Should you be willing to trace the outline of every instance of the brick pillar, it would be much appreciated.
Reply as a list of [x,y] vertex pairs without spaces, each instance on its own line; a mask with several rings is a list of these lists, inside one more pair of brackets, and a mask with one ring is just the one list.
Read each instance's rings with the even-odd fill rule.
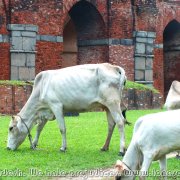
[[9,51],[10,47],[9,42],[9,36],[4,34],[0,34],[0,80],[9,80],[10,76],[9,78],[10,66],[9,68],[10,64],[10,62],[9,58],[10,60]]
[[153,84],[153,71],[154,47],[154,40],[156,37],[156,33],[154,32],[140,31],[136,31],[134,32],[135,46],[135,81],[140,83],[152,86]]
[[13,80],[33,80],[35,76],[35,56],[36,52],[35,49],[36,43],[36,39],[38,28],[38,27],[34,25],[16,24],[9,24],[7,29],[11,31],[11,36],[10,41],[11,45],[10,49],[11,57],[11,68],[10,79]]

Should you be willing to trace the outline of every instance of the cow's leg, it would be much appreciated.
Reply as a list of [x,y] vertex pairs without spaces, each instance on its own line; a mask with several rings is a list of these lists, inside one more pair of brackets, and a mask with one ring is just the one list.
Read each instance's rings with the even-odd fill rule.
[[111,111],[111,116],[112,116],[118,128],[120,136],[120,151],[119,155],[123,156],[125,153],[125,138],[124,123],[124,118],[121,111],[119,103],[116,103],[110,106],[109,107],[110,113]]
[[165,178],[163,179],[167,179],[166,172],[167,167],[166,166],[166,156],[163,156],[159,161],[160,165],[161,175]]
[[180,159],[180,151],[177,151],[177,153],[176,158],[179,159]]
[[142,166],[140,172],[140,180],[142,180],[146,179],[146,178],[148,175],[148,171],[153,159],[152,155],[149,153],[143,153],[143,161]]
[[49,107],[51,107],[54,114],[56,118],[57,122],[59,126],[60,131],[62,136],[62,145],[60,149],[60,151],[65,152],[67,147],[66,138],[66,128],[64,119],[63,110],[63,106],[58,104],[58,106],[54,106],[54,104],[53,104]]
[[33,146],[36,147],[37,146],[40,134],[44,127],[47,122],[47,120],[45,119],[43,120],[42,120],[40,124],[37,125],[37,128],[35,137],[33,141]]
[[109,146],[112,135],[115,125],[115,123],[113,119],[109,110],[106,111],[107,116],[108,126],[108,133],[107,138],[104,145],[101,149],[103,151],[105,151],[109,149]]

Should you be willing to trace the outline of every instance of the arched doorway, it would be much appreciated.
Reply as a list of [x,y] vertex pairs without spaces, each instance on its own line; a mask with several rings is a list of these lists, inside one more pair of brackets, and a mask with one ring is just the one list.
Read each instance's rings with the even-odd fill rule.
[[64,40],[63,47],[63,56],[62,54],[63,59],[62,63],[62,67],[67,67],[75,65],[77,65],[77,54],[78,50],[77,43],[77,36],[75,27],[73,22],[69,15],[66,20],[65,27],[64,25],[63,38],[63,42]]
[[108,45],[104,40],[107,36],[105,24],[103,19],[101,15],[98,11],[95,6],[88,2],[83,0],[84,1],[80,1],[73,6],[70,10],[64,27],[64,31],[63,35],[64,41],[63,65],[67,65],[69,66],[77,64],[94,63],[108,62]]
[[164,31],[163,37],[164,39],[164,79],[164,93],[165,97],[166,97],[170,87],[173,80],[177,80],[180,81],[180,24],[178,21],[174,20],[167,25]]

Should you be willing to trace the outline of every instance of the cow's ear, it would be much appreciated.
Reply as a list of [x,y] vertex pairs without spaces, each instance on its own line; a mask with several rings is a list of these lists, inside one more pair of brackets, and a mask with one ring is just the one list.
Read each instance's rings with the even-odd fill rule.
[[15,116],[12,116],[12,120],[15,121]]
[[13,127],[9,127],[9,131],[12,131]]
[[12,116],[12,121],[13,127],[17,126],[18,121],[17,120],[16,116]]
[[126,168],[126,167],[122,161],[118,160],[117,161],[115,166],[115,170],[116,168],[117,172],[122,173]]

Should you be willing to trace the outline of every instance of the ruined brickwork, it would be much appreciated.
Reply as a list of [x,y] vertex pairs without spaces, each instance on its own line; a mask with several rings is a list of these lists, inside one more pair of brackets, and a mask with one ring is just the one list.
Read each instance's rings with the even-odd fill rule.
[[[21,85],[14,85],[0,84],[0,113],[3,114],[17,114],[22,108],[27,101],[32,91],[33,86],[31,84]],[[160,93],[154,93],[151,91],[142,91],[134,89],[130,89],[128,90],[124,90],[123,95],[123,101],[126,105],[129,110],[133,109],[154,109],[161,108],[162,106],[162,97]],[[96,110],[100,110],[102,109],[98,109]]]
[[36,74],[43,70],[61,68],[78,64],[108,62],[122,66],[126,71],[128,79],[145,84],[151,85],[160,90],[161,94],[166,94],[173,79],[180,80],[179,70],[180,66],[180,2],[177,0],[37,0],[1,0],[0,6],[0,80],[8,79],[33,80]]

